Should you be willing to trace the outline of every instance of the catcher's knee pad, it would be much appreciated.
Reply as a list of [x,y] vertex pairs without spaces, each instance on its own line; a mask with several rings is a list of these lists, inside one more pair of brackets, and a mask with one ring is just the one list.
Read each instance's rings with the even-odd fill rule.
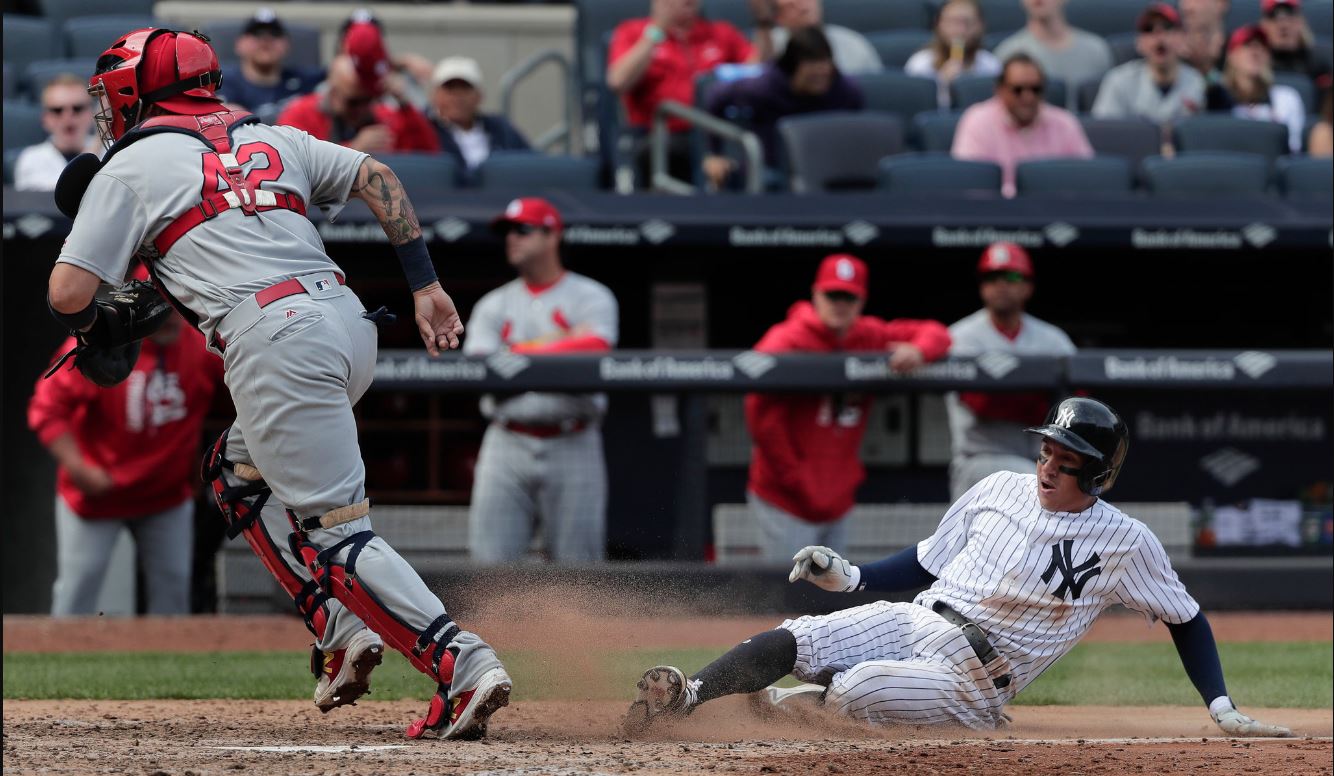
[[[387,607],[357,576],[357,560],[375,534],[372,530],[358,532],[324,549],[293,532],[292,539],[294,553],[304,562],[321,591],[339,601],[402,654],[418,669],[442,685],[450,685],[453,679],[456,651],[448,646],[460,630],[447,614],[442,614],[423,629],[415,629]],[[345,548],[348,552],[341,562],[336,558]],[[289,517],[297,524],[295,516],[289,511]]]

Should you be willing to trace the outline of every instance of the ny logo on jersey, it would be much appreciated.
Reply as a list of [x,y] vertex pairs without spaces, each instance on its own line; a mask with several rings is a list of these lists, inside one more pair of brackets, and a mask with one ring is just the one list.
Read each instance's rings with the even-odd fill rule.
[[1091,579],[1101,573],[1102,568],[1096,566],[1100,559],[1096,552],[1079,566],[1074,566],[1071,555],[1073,540],[1067,539],[1051,546],[1052,557],[1049,565],[1040,578],[1045,583],[1050,582],[1056,572],[1060,572],[1062,581],[1052,593],[1058,598],[1064,599],[1068,590],[1072,599],[1080,598],[1085,584]]
[[1074,420],[1074,411],[1073,407],[1061,407],[1052,423],[1054,425],[1066,428],[1070,428]]

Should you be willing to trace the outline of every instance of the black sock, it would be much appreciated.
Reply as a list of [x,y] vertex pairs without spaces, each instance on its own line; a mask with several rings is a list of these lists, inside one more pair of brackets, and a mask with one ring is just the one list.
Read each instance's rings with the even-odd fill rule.
[[790,673],[795,667],[797,652],[795,637],[789,630],[779,628],[756,635],[736,646],[702,669],[691,678],[702,682],[697,694],[698,703],[731,694],[757,692]]

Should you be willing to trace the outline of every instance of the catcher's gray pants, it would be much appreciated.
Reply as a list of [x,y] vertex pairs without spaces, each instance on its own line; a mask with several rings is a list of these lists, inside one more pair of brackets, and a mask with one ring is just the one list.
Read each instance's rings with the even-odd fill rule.
[[918,604],[881,601],[820,616],[806,616],[786,621],[779,626],[792,632],[797,642],[797,660],[793,674],[801,680],[827,685],[826,706],[838,712],[874,724],[955,722],[974,729],[992,729],[1001,723],[1003,706],[1013,695],[1014,685],[997,691],[990,677],[1011,673],[1010,663],[1004,656],[992,661],[990,674],[983,666],[961,630],[927,608]]
[[122,530],[129,530],[134,539],[135,549],[146,587],[148,613],[158,615],[190,614],[190,585],[193,554],[194,502],[189,500],[157,513],[126,519],[91,519],[78,516],[58,494],[55,505],[58,564],[56,580],[53,587],[52,614],[56,616],[95,614],[99,597],[113,550]]
[[959,456],[952,459],[949,470],[950,476],[951,501],[957,501],[974,485],[986,477],[999,471],[1009,471],[1031,475],[1035,470],[1035,459],[1023,456],[993,453],[967,456]]
[[806,546],[826,546],[840,553],[846,553],[848,519],[851,511],[834,521],[822,523],[814,523],[800,518],[763,499],[747,489],[747,502],[760,527],[762,536],[761,557],[768,562],[790,564],[796,552]]
[[[253,296],[238,306],[219,324],[218,332],[225,342],[225,380],[236,406],[237,418],[228,435],[227,459],[256,466],[273,492],[261,515],[265,531],[281,551],[282,558],[303,581],[312,578],[302,561],[291,554],[287,539],[292,530],[283,506],[304,519],[364,500],[365,478],[352,408],[372,382],[377,351],[377,326],[362,316],[364,308],[354,293],[338,283],[330,271],[300,277],[308,293],[287,297],[260,309]],[[397,619],[418,634],[446,610],[408,563],[377,536],[362,549],[355,566],[357,580]],[[479,675],[500,663],[491,648],[466,630],[453,639],[459,649],[451,695],[474,686]],[[326,650],[341,649],[364,624],[354,613],[332,598],[327,605],[327,626],[319,647]],[[309,541],[325,549],[356,533],[372,530],[369,516],[307,534]],[[345,548],[333,560],[344,563],[349,551]],[[231,485],[239,482],[229,473],[224,473]]]
[[535,530],[540,524],[547,552],[558,562],[596,562],[605,558],[605,518],[607,498],[607,478],[600,427],[594,425],[578,432],[542,438],[507,429],[493,422],[485,432],[475,471],[469,519],[469,548],[472,559],[486,563],[512,562],[526,556]]

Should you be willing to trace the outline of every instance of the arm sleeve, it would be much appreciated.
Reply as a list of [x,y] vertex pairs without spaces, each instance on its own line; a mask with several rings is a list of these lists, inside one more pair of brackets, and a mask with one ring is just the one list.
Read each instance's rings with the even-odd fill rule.
[[957,159],[970,160],[991,161],[996,157],[990,150],[986,141],[988,134],[980,124],[980,114],[976,111],[977,106],[973,106],[965,110],[957,126],[951,149],[951,155]]
[[501,325],[496,305],[491,301],[494,297],[483,297],[474,307],[470,318],[465,325],[466,336],[463,346],[463,354],[469,356],[481,356],[506,349],[506,345],[501,339]]
[[85,201],[99,203],[99,208],[84,208],[76,218],[57,260],[87,270],[108,284],[120,285],[124,280],[130,259],[139,249],[149,227],[147,210],[139,196],[129,185],[112,175],[102,172],[93,177],[84,195]]
[[745,396],[744,405],[747,425],[755,447],[763,450],[764,457],[772,467],[780,480],[796,484],[802,481],[800,463],[790,436],[791,425],[788,418],[790,403],[779,396],[752,393]]
[[972,507],[975,500],[992,486],[997,475],[992,475],[976,484],[955,502],[947,512],[933,534],[916,545],[916,555],[923,569],[938,578],[942,570],[965,546],[974,514]]
[[390,125],[395,127],[396,138],[395,151],[409,153],[416,152],[431,153],[440,151],[438,139],[433,127],[421,111],[409,104],[404,104],[392,112],[395,121]]
[[1105,77],[1102,82],[1091,110],[1091,114],[1096,118],[1120,118],[1123,114],[1122,103],[1119,92],[1123,82],[1118,71],[1114,70]]
[[1072,114],[1066,113],[1069,134],[1068,138],[1070,155],[1081,158],[1092,158],[1095,154],[1082,126],[1077,118]]
[[916,52],[908,59],[903,68],[904,74],[920,77],[936,79],[936,72],[933,67],[933,59],[930,51],[925,48]]
[[860,567],[860,581],[859,590],[891,592],[914,589],[926,586],[934,582],[937,578],[924,568],[918,559],[916,546],[910,546],[892,556]]
[[[48,446],[52,440],[73,429],[71,419],[78,408],[95,398],[96,388],[76,370],[67,365],[48,378],[38,380],[28,407],[28,424],[43,445]],[[61,353],[74,346],[74,338],[68,338],[61,347]]]
[[1216,645],[1211,628],[1204,614],[1201,610],[1191,619],[1183,623],[1167,625],[1180,658],[1188,676],[1206,704],[1210,704],[1217,697],[1228,695]]
[[346,202],[357,173],[368,154],[329,142],[317,139],[305,131],[291,127],[274,127],[288,136],[299,155],[311,187],[311,204],[327,208],[341,208]]
[[1169,624],[1186,622],[1199,614],[1200,607],[1180,581],[1161,543],[1149,529],[1141,526],[1138,545],[1126,558],[1115,593],[1116,601],[1126,607],[1162,620]]
[[935,361],[945,356],[949,351],[951,339],[948,329],[941,323],[931,320],[896,319],[892,321],[882,322],[882,334],[886,344],[908,342],[918,347],[927,361]]
[[605,341],[608,347],[615,347],[619,339],[619,313],[617,301],[613,293],[607,288],[599,284],[593,287],[594,291],[589,294],[585,304],[581,305],[576,318],[572,323],[574,328],[583,330],[587,334]]
[[749,40],[747,40],[743,33],[733,25],[724,22],[718,24],[726,29],[726,35],[729,42],[728,49],[732,52],[728,61],[734,63],[743,63],[755,61],[758,53]]
[[643,25],[637,20],[627,20],[615,28],[609,46],[607,61],[609,67],[613,64],[638,42],[638,36],[634,32],[642,30]]

